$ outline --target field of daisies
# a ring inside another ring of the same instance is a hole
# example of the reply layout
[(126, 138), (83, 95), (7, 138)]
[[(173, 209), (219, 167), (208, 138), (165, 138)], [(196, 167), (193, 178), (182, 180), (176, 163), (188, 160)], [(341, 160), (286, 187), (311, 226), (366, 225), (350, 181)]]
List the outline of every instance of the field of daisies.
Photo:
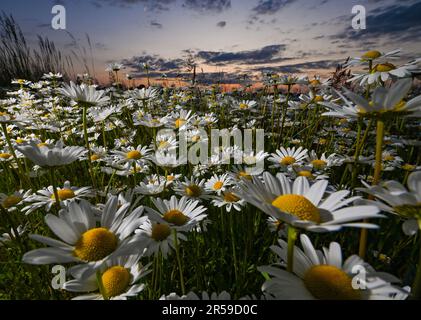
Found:
[[(391, 64), (400, 52), (369, 51), (349, 60), (328, 79), (269, 73), (263, 75), (263, 86), (256, 89), (246, 87), (226, 93), (218, 86), (159, 87), (153, 85), (141, 88), (115, 83), (106, 88), (97, 87), (88, 76), (73, 84), (57, 72), (46, 74), (37, 82), (15, 79), (0, 101), (1, 140), (0, 145), (0, 299), (136, 299), (140, 300), (185, 299), (421, 299), (421, 197), (420, 136), (421, 96), (415, 75), (420, 72), (420, 58), (401, 65)], [(264, 132), (264, 150), (256, 151), (233, 141), (234, 132), (244, 132), (248, 129), (255, 144), (258, 132)], [(185, 162), (180, 151), (181, 135), (192, 153), (210, 151), (200, 163)], [(211, 129), (218, 129), (230, 144), (210, 150)], [(115, 64), (110, 67), (117, 79), (120, 66)]]

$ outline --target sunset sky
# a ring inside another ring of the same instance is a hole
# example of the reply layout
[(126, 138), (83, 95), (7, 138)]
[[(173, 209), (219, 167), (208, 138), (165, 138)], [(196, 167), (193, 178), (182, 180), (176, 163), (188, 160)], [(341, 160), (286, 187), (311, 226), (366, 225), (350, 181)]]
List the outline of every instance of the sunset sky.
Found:
[[(128, 71), (140, 76), (144, 73), (137, 65), (142, 62), (149, 62), (155, 67), (153, 73), (164, 72), (170, 76), (185, 72), (184, 61), (187, 51), (193, 55), (199, 67), (197, 71), (210, 80), (218, 73), (225, 72), (224, 81), (233, 81), (240, 74), (257, 74), (264, 70), (295, 73), (325, 73), (334, 69), (337, 63), (349, 56), (360, 56), (363, 52), (374, 49), (385, 51), (402, 48), (402, 62), (421, 56), (421, 1), (368, 0), (364, 1), (332, 0), (134, 0), (36, 0), (2, 0), (0, 7), (7, 14), (12, 14), (31, 43), (35, 43), (37, 34), (46, 36), (69, 55), (71, 50), (81, 55), (82, 46), (88, 48), (86, 33), (92, 41), (96, 77), (104, 76), (104, 70), (108, 62), (124, 62)], [(67, 30), (53, 30), (51, 26), (51, 9), (54, 4), (61, 4), (66, 8)], [(365, 5), (367, 12), (367, 30), (354, 30), (351, 25), (353, 15), (351, 11), (354, 4)], [(75, 42), (69, 34), (73, 35)]]

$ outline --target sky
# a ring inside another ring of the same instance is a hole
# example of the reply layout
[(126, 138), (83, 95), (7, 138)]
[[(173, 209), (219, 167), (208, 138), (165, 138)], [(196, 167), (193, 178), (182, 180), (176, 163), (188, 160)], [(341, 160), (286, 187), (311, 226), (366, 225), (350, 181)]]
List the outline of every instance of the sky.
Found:
[[(282, 73), (308, 74), (324, 74), (331, 71), (348, 57), (360, 56), (367, 50), (378, 50), (384, 52), (398, 48), (402, 49), (402, 63), (421, 56), (421, 1), (401, 0), (368, 0), (364, 1), (342, 0), (30, 0), (1, 0), (0, 11), (12, 15), (20, 25), (30, 44), (35, 45), (37, 35), (47, 36), (59, 48), (76, 60), (85, 58), (94, 65), (91, 71), (96, 77), (104, 77), (107, 64), (111, 62), (123, 62), (127, 69), (122, 72), (141, 77), (145, 70), (139, 66), (144, 61), (152, 65), (151, 74), (158, 76), (165, 72), (169, 77), (186, 73), (185, 60), (188, 55), (192, 56), (197, 66), (197, 71), (202, 80), (212, 82), (217, 78), (223, 82), (235, 81), (244, 74), (251, 76), (260, 74), (264, 70)], [(58, 3), (66, 8), (66, 30), (54, 30), (51, 25), (52, 16), (51, 9)], [(352, 29), (353, 5), (363, 5), (366, 10), (366, 30), (356, 30)], [(91, 41), (92, 53), (89, 49), (87, 35)]]

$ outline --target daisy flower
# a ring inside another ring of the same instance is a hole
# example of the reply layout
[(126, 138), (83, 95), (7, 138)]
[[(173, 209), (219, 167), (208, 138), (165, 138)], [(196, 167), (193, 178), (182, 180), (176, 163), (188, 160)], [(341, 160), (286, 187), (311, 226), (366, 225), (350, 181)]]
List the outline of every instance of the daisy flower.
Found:
[(242, 208), (245, 204), (245, 201), (238, 196), (238, 191), (232, 188), (230, 188), (220, 193), (216, 198), (212, 200), (212, 204), (217, 207), (225, 207), (226, 211), (230, 212), (233, 207), (236, 211), (237, 211), (241, 212)]
[(31, 141), (30, 144), (22, 146), (17, 146), (17, 150), (30, 160), (35, 164), (44, 167), (54, 167), (66, 165), (71, 163), (83, 157), (87, 151), (85, 148), (77, 146), (64, 146), (63, 142), (59, 141), (53, 146), (47, 146), (43, 145), (39, 146), (33, 141)]
[[(272, 295), (277, 299), (300, 300), (383, 300), (407, 299), (408, 291), (392, 284), (401, 282), (395, 277), (386, 273), (376, 273), (373, 268), (356, 255), (351, 256), (343, 262), (340, 244), (331, 241), (329, 248), (323, 248), (323, 251), (315, 250), (309, 238), (303, 234), (300, 238), (303, 250), (295, 246), (293, 260), (294, 258), (293, 274), (275, 266), (262, 266), (257, 269), (273, 277), (263, 284), (262, 290)], [(272, 251), (277, 254), (283, 263), (287, 262), (287, 243), (279, 239), (279, 246), (271, 246)], [(359, 273), (362, 267), (365, 274)]]
[(167, 119), (167, 121), (166, 126), (173, 129), (184, 129), (189, 125), (189, 121), (193, 118), (192, 111), (181, 110), (178, 112), (173, 112)]
[(210, 179), (209, 178), (205, 184), (205, 189), (208, 191), (217, 193), (219, 195), (223, 192), (230, 186), (232, 182), (230, 177), (228, 173), (222, 174), (224, 175), (219, 176), (215, 174)]
[(417, 65), (417, 63), (421, 62), (421, 59), (417, 59), (401, 66), (397, 67), (391, 63), (387, 62), (376, 64), (372, 69), (371, 73), (365, 74), (359, 74), (348, 80), (350, 82), (356, 81), (360, 81), (360, 85), (363, 86), (367, 83), (371, 85), (380, 81), (385, 82), (393, 78), (405, 78), (412, 77), (412, 73), (416, 73), (421, 71)]
[(384, 217), (378, 214), (379, 210), (376, 206), (370, 205), (360, 205), (345, 207), (361, 197), (353, 197), (346, 199), (350, 192), (346, 190), (343, 190), (331, 193), (328, 197), (324, 198), (326, 189), (329, 181), (323, 180), (316, 181), (311, 187), (306, 177), (298, 177), (294, 182), (290, 182), (284, 173), (278, 173), (276, 178), (266, 171), (263, 175), (263, 183), (259, 178), (253, 177), (253, 181), (243, 180), (241, 187), (241, 197), (264, 212), (279, 220), (287, 223), (295, 227), (302, 228), (316, 232), (324, 232), (337, 231), (345, 227), (370, 228), (377, 228), (377, 225), (354, 222), (363, 219)]
[(392, 59), (399, 58), (400, 49), (396, 49), (388, 52), (382, 52), (375, 50), (371, 50), (366, 52), (360, 57), (355, 57), (353, 58), (346, 64), (343, 66), (347, 67), (364, 63), (377, 60), (378, 61), (386, 59), (384, 58)]
[(263, 172), (264, 168), (255, 167), (239, 166), (235, 166), (232, 168), (232, 172), (229, 172), (230, 175), (232, 179), (236, 181), (240, 181), (244, 179), (252, 180), (252, 176), (260, 176)]
[(75, 84), (71, 80), (70, 85), (65, 84), (64, 87), (60, 89), (60, 93), (65, 96), (69, 98), (77, 103), (84, 103), (92, 106), (97, 105), (102, 105), (108, 102), (111, 99), (105, 95), (105, 91), (101, 90), (97, 91), (96, 86), (90, 85), (89, 86), (84, 84), (80, 85)]
[[(45, 211), (49, 212), (52, 206), (56, 204), (56, 198), (55, 198), (53, 186), (49, 186), (38, 191), (34, 194), (26, 198), (25, 202), (31, 203), (21, 210), (27, 215), (44, 206)], [(83, 187), (79, 188), (71, 185), (69, 181), (65, 181), (63, 187), (58, 187), (57, 192), (61, 206), (63, 207), (67, 206), (70, 202), (87, 198), (93, 197), (95, 194), (91, 187)]]
[[(98, 268), (97, 272), (86, 278), (77, 278), (64, 283), (63, 289), (72, 292), (89, 292), (89, 294), (77, 296), (72, 300), (103, 300), (104, 298), (112, 300), (127, 300), (127, 298), (137, 296), (146, 286), (142, 283), (139, 284), (139, 280), (151, 272), (149, 269), (150, 264), (142, 267), (139, 261), (141, 254), (112, 258), (104, 263), (101, 267)], [(101, 277), (102, 289), (102, 293), (99, 288), (98, 281), (98, 277)], [(96, 293), (91, 293), (96, 291)]]
[(132, 99), (143, 101), (152, 100), (157, 98), (159, 94), (159, 89), (150, 87), (149, 88), (145, 88), (133, 90), (130, 95), (134, 98)]
[(8, 195), (3, 193), (0, 193), (0, 205), (5, 209), (10, 212), (15, 211), (17, 210), (17, 206), (21, 205), (31, 196), (32, 192), (32, 190), (30, 190), (26, 191), (22, 189), (18, 191), (16, 191), (12, 194)]
[(365, 188), (359, 188), (359, 190), (369, 194), (377, 198), (377, 201), (369, 200), (360, 200), (359, 202), (378, 206), (382, 211), (394, 214), (404, 219), (404, 223), (402, 225), (403, 232), (407, 235), (411, 236), (416, 234), (421, 228), (421, 171), (411, 173), (408, 177), (408, 189), (400, 183), (396, 181), (388, 181), (376, 186), (370, 186), (364, 182)]
[(148, 219), (144, 222), (142, 224), (135, 232), (140, 241), (146, 241), (146, 250), (144, 254), (147, 256), (156, 255), (161, 252), (163, 257), (166, 258), (171, 249), (175, 249), (174, 234), (176, 234), (178, 244), (180, 240), (187, 240), (186, 236), (181, 232), (174, 233), (172, 227), (167, 223), (157, 223)]
[(291, 165), (300, 164), (307, 159), (308, 155), (308, 150), (301, 147), (298, 148), (294, 147), (285, 149), (283, 146), (281, 149), (276, 151), (276, 153), (272, 153), (268, 160), (273, 163), (274, 163), (273, 167), (279, 167), (284, 169)]
[(200, 180), (191, 176), (190, 180), (189, 180), (186, 176), (184, 182), (178, 181), (173, 185), (173, 189), (178, 195), (185, 196), (192, 199), (210, 199), (211, 197), (210, 192), (205, 189), (205, 179)]
[(241, 111), (253, 110), (257, 105), (257, 102), (253, 100), (242, 100), (234, 105), (234, 108)]
[[(7, 242), (11, 241), (16, 238), (16, 237), (18, 235), (19, 237), (23, 235), (26, 231), (27, 227), (27, 224), (23, 226), (21, 225), (19, 225), (16, 229), (11, 228), (9, 233), (4, 233), (0, 235), (0, 247), (4, 245)], [(16, 231), (17, 233), (17, 235), (16, 235)]]
[(316, 152), (313, 150), (309, 153), (308, 158), (308, 165), (312, 167), (316, 170), (322, 170), (335, 166), (341, 166), (343, 163), (343, 159), (334, 153), (328, 156), (327, 157), (325, 152), (319, 157), (318, 157)]
[(412, 79), (402, 79), (394, 83), (390, 88), (378, 87), (373, 91), (373, 101), (368, 101), (364, 98), (346, 89), (345, 90), (346, 95), (356, 104), (354, 105), (338, 92), (338, 94), (346, 104), (346, 106), (341, 106), (331, 103), (321, 103), (325, 106), (332, 111), (322, 114), (325, 116), (332, 116), (348, 118), (352, 117), (356, 118), (362, 116), (369, 116), (373, 114), (383, 115), (388, 114), (404, 117), (421, 117), (421, 96), (416, 97), (407, 102), (403, 100), (410, 90), (412, 86)]
[(260, 151), (256, 153), (253, 151), (245, 151), (243, 152), (242, 153), (242, 160), (244, 164), (249, 165), (256, 165), (264, 163), (264, 160), (268, 155), (269, 154), (263, 151)]
[(159, 194), (164, 191), (164, 189), (166, 185), (167, 180), (165, 177), (157, 175), (158, 174), (152, 174), (154, 175), (147, 176), (140, 182), (138, 186), (135, 187), (135, 192), (138, 193), (145, 195), (155, 195)]
[(175, 137), (171, 134), (159, 132), (156, 136), (155, 140), (155, 144), (152, 145), (154, 149), (158, 151), (159, 152), (168, 152), (177, 149), (178, 143), (178, 142)]
[(139, 145), (136, 147), (121, 147), (122, 151), (114, 150), (110, 152), (116, 156), (116, 163), (119, 164), (128, 163), (132, 164), (135, 163), (144, 164), (144, 161), (149, 159), (150, 153), (151, 153), (151, 149), (145, 146)]
[(34, 234), (30, 235), (31, 239), (45, 244), (50, 247), (33, 250), (24, 254), (22, 259), (25, 263), (38, 265), (56, 263), (79, 263), (69, 269), (70, 274), (77, 275), (89, 276), (91, 272), (101, 266), (108, 259), (133, 253), (134, 247), (138, 252), (142, 252), (141, 244), (132, 237), (134, 230), (140, 226), (145, 219), (142, 215), (144, 207), (139, 207), (132, 211), (128, 212), (129, 204), (118, 207), (118, 197), (111, 197), (104, 206), (99, 223), (97, 223), (94, 211), (88, 202), (82, 200), (80, 203), (72, 202), (64, 209), (59, 212), (59, 217), (48, 213), (45, 217), (45, 222), (52, 231), (60, 240)]
[(205, 214), (206, 208), (198, 205), (199, 201), (190, 200), (186, 197), (182, 197), (179, 201), (174, 195), (168, 200), (163, 200), (159, 198), (155, 199), (151, 199), (158, 211), (152, 208), (146, 207), (147, 214), (151, 221), (154, 221), (161, 224), (167, 223), (173, 228), (177, 230), (188, 231), (192, 230), (198, 223), (208, 216)]

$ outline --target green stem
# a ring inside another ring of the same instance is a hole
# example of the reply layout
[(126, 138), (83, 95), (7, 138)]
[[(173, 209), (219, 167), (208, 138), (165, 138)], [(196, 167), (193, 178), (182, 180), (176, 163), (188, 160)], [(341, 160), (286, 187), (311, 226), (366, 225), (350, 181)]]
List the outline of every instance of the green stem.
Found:
[(297, 238), (298, 234), (297, 230), (293, 227), (289, 225), (288, 228), (287, 257), (287, 271), (292, 273), (293, 272), (294, 248), (295, 242)]
[(51, 182), (53, 189), (54, 196), (56, 203), (57, 208), (59, 211), (60, 207), (60, 201), (57, 189), (56, 179), (55, 174), (55, 169), (56, 168), (52, 167), (50, 169), (50, 176)]
[(177, 232), (174, 228), (174, 243), (176, 251), (176, 255), (179, 272), (180, 278), (180, 283), (181, 287), (182, 295), (185, 295), (186, 294), (185, 289), (183, 273), (180, 256), (178, 239), (177, 236)]
[(83, 104), (83, 129), (84, 135), (85, 145), (88, 151), (88, 162), (90, 174), (92, 182), (94, 188), (96, 188), (96, 185), (94, 176), (94, 172), (92, 164), (92, 160), (91, 158), (92, 154), (89, 143), (87, 125), (87, 114), (88, 104), (84, 103)]
[(28, 183), (29, 186), (30, 184), (29, 178), (25, 175), (25, 172), (18, 158), (17, 157), (12, 144), (11, 141), (10, 137), (8, 133), (6, 124), (5, 123), (1, 123), (2, 127), (5, 137), (7, 144), (14, 159), (17, 164), (18, 168), (18, 176), (20, 177), (21, 183), (21, 185), (24, 181)]
[(288, 84), (288, 90), (285, 103), (283, 108), (282, 111), (282, 123), (280, 127), (278, 139), (278, 148), (281, 141), (281, 137), (283, 136), (284, 129), (286, 117), (286, 114), (288, 106), (290, 96), (291, 86), (292, 85)]
[(104, 299), (105, 300), (109, 300), (109, 299), (105, 291), (105, 289), (102, 280), (102, 275), (100, 271), (98, 270), (96, 273), (96, 278), (99, 290)]
[(234, 230), (233, 227), (233, 223), (232, 214), (230, 214), (230, 227), (231, 237), (232, 251), (234, 263), (234, 270), (236, 283), (238, 283), (238, 273), (237, 268), (238, 270), (238, 264), (236, 255), (235, 236)]
[[(377, 121), (376, 144), (375, 166), (372, 186), (376, 185), (380, 182), (382, 167), (382, 151), (384, 136), (384, 123), (382, 119), (378, 118)], [(361, 229), (360, 239), (359, 246), (359, 256), (364, 259), (366, 252), (367, 247), (368, 229)], [(368, 222), (365, 219), (364, 222)]]

